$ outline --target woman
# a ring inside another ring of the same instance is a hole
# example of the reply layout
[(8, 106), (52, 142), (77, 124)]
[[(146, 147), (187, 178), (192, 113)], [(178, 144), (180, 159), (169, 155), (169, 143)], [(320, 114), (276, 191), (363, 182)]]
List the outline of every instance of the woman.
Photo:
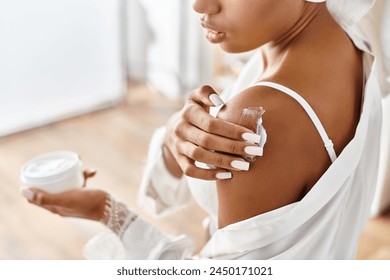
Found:
[[(369, 49), (352, 24), (371, 8), (373, 1), (329, 1), (329, 8), (335, 9), (332, 17), (323, 1), (285, 0), (196, 0), (193, 7), (200, 15), (207, 39), (228, 52), (243, 52), (259, 48), (234, 85), (221, 100), (211, 87), (204, 86), (193, 93), (182, 110), (171, 117), (165, 128), (158, 130), (153, 138), (147, 166), (141, 188), (141, 200), (146, 206), (158, 213), (168, 213), (188, 201), (191, 194), (210, 215), (209, 229), (211, 238), (196, 257), (202, 258), (245, 259), (354, 259), (361, 230), (367, 219), (376, 181), (381, 117), (380, 88), (371, 72), (372, 58), (368, 53)], [(172, 259), (193, 258), (191, 242), (185, 237), (168, 237), (149, 224), (140, 219), (124, 205), (100, 190), (75, 190), (67, 193), (50, 195), (38, 190), (24, 192), (31, 202), (58, 214), (103, 221), (120, 239), (105, 235), (92, 240), (87, 248), (87, 257), (147, 259)], [(256, 133), (254, 120), (242, 117), (243, 109), (261, 106), (267, 111), (262, 119), (260, 138)], [(344, 18), (336, 13), (347, 7), (348, 3), (360, 8), (347, 11), (357, 18)], [(208, 114), (209, 106), (218, 108), (212, 112), (216, 118)], [(333, 16), (339, 16), (337, 24)]]

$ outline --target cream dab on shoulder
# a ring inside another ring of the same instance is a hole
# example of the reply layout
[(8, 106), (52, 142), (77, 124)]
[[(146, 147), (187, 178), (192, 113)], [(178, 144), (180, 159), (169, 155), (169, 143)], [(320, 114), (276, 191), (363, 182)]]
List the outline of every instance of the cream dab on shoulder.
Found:
[[(263, 120), (262, 118), (265, 112), (264, 108), (260, 106), (261, 107), (248, 107), (243, 109), (240, 118), (239, 122), (240, 124), (244, 124), (249, 128), (256, 132), (256, 134), (260, 136), (260, 141), (257, 145), (262, 149), (264, 149), (264, 146), (267, 140), (267, 135), (266, 130), (263, 125)], [(253, 156), (247, 155), (243, 158), (249, 162), (253, 162), (256, 160), (256, 156)]]

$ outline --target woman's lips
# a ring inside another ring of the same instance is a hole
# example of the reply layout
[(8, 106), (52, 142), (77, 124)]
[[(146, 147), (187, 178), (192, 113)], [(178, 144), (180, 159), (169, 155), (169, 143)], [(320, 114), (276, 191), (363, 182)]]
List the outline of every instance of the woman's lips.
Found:
[(202, 21), (201, 23), (202, 27), (206, 29), (206, 38), (212, 43), (220, 43), (225, 39), (226, 35), (226, 33), (217, 31), (213, 29), (206, 23)]

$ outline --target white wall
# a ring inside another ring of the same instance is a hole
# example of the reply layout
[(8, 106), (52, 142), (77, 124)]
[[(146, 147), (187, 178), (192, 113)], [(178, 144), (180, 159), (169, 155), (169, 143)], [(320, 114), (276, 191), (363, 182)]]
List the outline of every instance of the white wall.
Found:
[(128, 75), (133, 79), (142, 81), (146, 80), (147, 72), (147, 65), (146, 65), (148, 49), (148, 45), (151, 40), (151, 30), (147, 22), (147, 13), (144, 7), (139, 0), (127, 0), (127, 34), (126, 32), (127, 39), (127, 61)]
[(120, 45), (119, 10), (119, 0), (16, 0), (10, 1), (0, 0), (0, 136), (51, 122), (60, 119), (111, 105), (121, 99), (125, 89), (123, 68)]

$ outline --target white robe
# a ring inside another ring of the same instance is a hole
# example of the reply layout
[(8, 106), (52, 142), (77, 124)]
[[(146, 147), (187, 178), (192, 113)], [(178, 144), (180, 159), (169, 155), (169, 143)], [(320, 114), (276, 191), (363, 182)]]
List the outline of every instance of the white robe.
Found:
[[(151, 142), (149, 156), (140, 191), (140, 202), (149, 210), (158, 214), (168, 214), (188, 202), (191, 196), (206, 210), (210, 218), (210, 228), (211, 238), (201, 250), (198, 256), (192, 256), (192, 242), (185, 236), (174, 237), (166, 236), (153, 226), (141, 220), (136, 220), (124, 233), (121, 239), (106, 235), (97, 237), (89, 242), (85, 250), (87, 258), (170, 259), (186, 259), (190, 258), (211, 259), (355, 259), (357, 247), (362, 229), (369, 217), (377, 179), (382, 115), (381, 106), (381, 93), (384, 94), (384, 89), (378, 78), (378, 71), (384, 64), (374, 60), (371, 47), (359, 37), (349, 33), (357, 46), (366, 52), (364, 56), (365, 83), (361, 115), (354, 137), (334, 162), (302, 200), (251, 218), (230, 225), (221, 229), (216, 229), (218, 205), (215, 182), (204, 181), (186, 177), (179, 179), (172, 177), (166, 169), (163, 162), (161, 148), (165, 128), (157, 130)], [(229, 99), (258, 80), (261, 74), (260, 56), (256, 55), (248, 63), (233, 86), (226, 94)]]

